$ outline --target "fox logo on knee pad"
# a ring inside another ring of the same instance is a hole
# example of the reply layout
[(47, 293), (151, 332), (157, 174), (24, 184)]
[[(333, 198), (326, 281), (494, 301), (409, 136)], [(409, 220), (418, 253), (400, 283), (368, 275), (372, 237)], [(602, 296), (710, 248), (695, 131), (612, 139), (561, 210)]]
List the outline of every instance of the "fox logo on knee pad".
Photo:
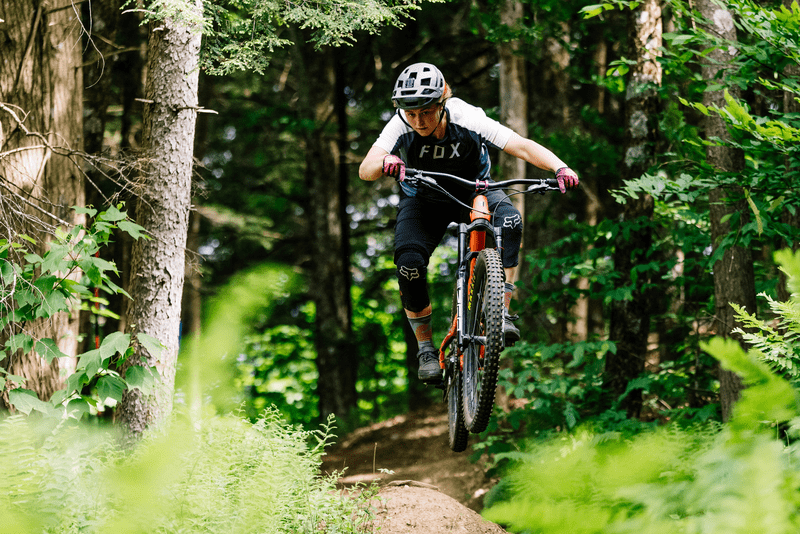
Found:
[(418, 268), (409, 268), (404, 266), (399, 269), (399, 273), (404, 277), (409, 280), (413, 280), (421, 277)]
[(518, 226), (521, 222), (521, 215), (513, 215), (515, 216), (506, 217), (504, 220), (503, 227), (510, 228), (514, 228)]

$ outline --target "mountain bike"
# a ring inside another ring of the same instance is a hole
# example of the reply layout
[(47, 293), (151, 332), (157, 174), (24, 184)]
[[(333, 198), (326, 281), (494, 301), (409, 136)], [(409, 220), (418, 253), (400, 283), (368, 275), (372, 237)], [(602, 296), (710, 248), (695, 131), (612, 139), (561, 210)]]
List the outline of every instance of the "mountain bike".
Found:
[(470, 433), (482, 433), (488, 425), (494, 405), (500, 354), (505, 348), (503, 328), (504, 314), (505, 275), (500, 253), (502, 243), (500, 228), (494, 226), (485, 192), (497, 189), (507, 189), (521, 185), (527, 189), (510, 193), (542, 193), (559, 190), (556, 179), (517, 179), (498, 182), (472, 181), (448, 174), (407, 168), (405, 179), (409, 185), (448, 194), (438, 181), (446, 182), (470, 189), (474, 194), (470, 214), (470, 223), (457, 223), (458, 257), (450, 327), (439, 348), (440, 365), (443, 369), (443, 379), (439, 387), (443, 388), (443, 399), (448, 407), (449, 445), (452, 451), (460, 452), (466, 449)]

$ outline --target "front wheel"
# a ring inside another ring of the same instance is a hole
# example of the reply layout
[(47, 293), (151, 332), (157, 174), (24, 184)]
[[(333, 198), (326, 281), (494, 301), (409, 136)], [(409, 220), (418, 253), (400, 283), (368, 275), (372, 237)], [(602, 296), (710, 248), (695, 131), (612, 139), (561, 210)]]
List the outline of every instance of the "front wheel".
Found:
[[(455, 452), (462, 452), (468, 447), (469, 433), (464, 424), (463, 405), (462, 399), (463, 381), (459, 351), (455, 340), (451, 340), (446, 359), (445, 380), (445, 399), (447, 403), (448, 417), (449, 445), (450, 449)], [(458, 307), (458, 291), (454, 290), (451, 309), (451, 325), (455, 324)]]
[(467, 448), (469, 437), (469, 433), (464, 423), (462, 399), (462, 374), (459, 368), (458, 358), (456, 353), (454, 363), (447, 375), (446, 391), (448, 412), (449, 447), (453, 452), (462, 452)]
[(464, 420), (465, 426), (471, 433), (480, 433), (486, 429), (492, 412), (495, 397), (500, 354), (503, 349), (503, 324), (504, 274), (501, 259), (496, 249), (489, 248), (481, 251), (478, 255), (468, 293), (468, 302), (465, 329), (465, 333), (475, 339), (465, 347), (462, 379)]

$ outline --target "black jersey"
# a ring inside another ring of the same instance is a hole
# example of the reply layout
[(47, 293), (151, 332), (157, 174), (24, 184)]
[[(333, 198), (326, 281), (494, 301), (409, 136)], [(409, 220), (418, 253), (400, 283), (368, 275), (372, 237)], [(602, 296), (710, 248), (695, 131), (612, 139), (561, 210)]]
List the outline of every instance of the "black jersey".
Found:
[[(447, 126), (444, 138), (439, 140), (417, 134), (399, 114), (404, 112), (400, 109), (385, 126), (375, 144), (389, 153), (399, 156), (409, 167), (427, 171), (448, 173), (470, 180), (489, 180), (491, 163), (488, 151), (489, 147), (504, 148), (513, 133), (511, 129), (488, 117), (482, 109), (471, 105), (457, 98), (451, 98), (446, 102)], [(405, 193), (410, 196), (416, 195), (416, 191), (406, 184), (400, 183)]]

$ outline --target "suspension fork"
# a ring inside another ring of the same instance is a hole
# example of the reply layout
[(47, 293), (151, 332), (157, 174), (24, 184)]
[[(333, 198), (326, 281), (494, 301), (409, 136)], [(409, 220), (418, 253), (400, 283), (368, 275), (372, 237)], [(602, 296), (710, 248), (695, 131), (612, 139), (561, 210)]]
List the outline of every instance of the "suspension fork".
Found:
[[(485, 248), (486, 240), (486, 233), (485, 226), (491, 225), (474, 225), (475, 221), (480, 219), (490, 221), (491, 217), (489, 212), (488, 199), (484, 194), (475, 195), (470, 214), (471, 224), (459, 223), (458, 228), (458, 255), (459, 261), (456, 282), (456, 304), (458, 311), (454, 316), (448, 332), (444, 338), (440, 347), (440, 364), (443, 369), (445, 365), (445, 352), (450, 343), (455, 339), (459, 362), (459, 366), (463, 364), (462, 351), (464, 347), (465, 328), (463, 319), (467, 314), (471, 291), (473, 272), (478, 253)], [(495, 231), (497, 241), (499, 245), (499, 232)]]

